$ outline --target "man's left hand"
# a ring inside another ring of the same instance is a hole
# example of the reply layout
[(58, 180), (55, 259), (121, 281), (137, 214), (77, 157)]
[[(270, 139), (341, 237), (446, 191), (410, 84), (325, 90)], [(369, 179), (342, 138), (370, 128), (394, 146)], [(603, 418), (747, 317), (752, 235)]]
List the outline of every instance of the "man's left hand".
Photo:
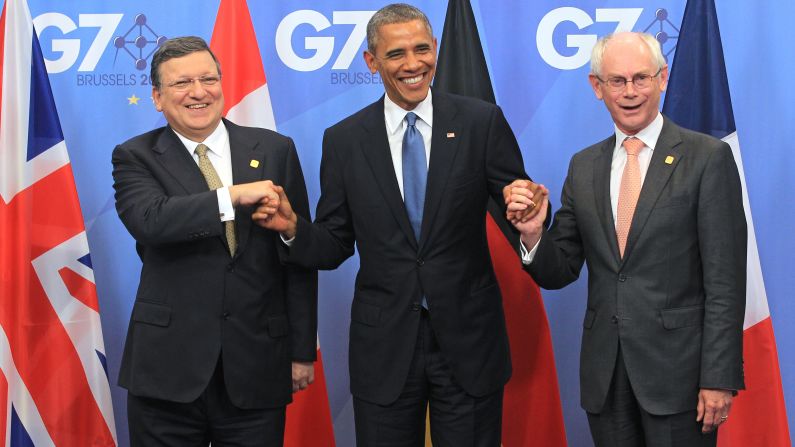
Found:
[(300, 362), (294, 361), (292, 364), (292, 377), (293, 391), (294, 393), (307, 388), (314, 380), (314, 366), (313, 362)]
[(697, 421), (703, 422), (702, 429), (702, 433), (708, 433), (715, 430), (728, 419), (729, 412), (732, 404), (733, 394), (731, 390), (711, 389), (701, 389), (698, 396), (697, 417)]

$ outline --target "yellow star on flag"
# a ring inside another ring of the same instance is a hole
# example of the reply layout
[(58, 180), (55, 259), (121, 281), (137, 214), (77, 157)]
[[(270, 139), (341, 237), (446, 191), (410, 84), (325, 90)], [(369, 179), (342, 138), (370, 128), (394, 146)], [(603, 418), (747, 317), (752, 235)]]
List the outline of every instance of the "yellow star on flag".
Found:
[(128, 105), (133, 105), (131, 104), (138, 105), (138, 101), (141, 99), (134, 94), (126, 99), (129, 101)]

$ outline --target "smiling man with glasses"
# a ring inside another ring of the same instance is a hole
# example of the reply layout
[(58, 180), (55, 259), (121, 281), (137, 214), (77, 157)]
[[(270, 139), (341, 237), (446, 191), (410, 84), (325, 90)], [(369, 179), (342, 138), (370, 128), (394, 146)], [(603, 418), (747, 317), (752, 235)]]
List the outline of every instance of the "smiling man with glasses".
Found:
[[(602, 38), (593, 49), (589, 80), (597, 98), (604, 102), (614, 122), (613, 135), (573, 156), (561, 195), (561, 204), (548, 231), (538, 217), (527, 219), (521, 216), (529, 200), (522, 191), (531, 182), (516, 182), (504, 191), (525, 248), (524, 264), (539, 285), (550, 290), (561, 288), (577, 279), (585, 262), (588, 266), (588, 296), (583, 325), (581, 364), (581, 405), (586, 411), (596, 447), (629, 446), (667, 447), (716, 446), (718, 427), (728, 419), (734, 393), (743, 388), (742, 331), (745, 303), (747, 234), (738, 171), (728, 143), (681, 128), (659, 113), (660, 98), (668, 82), (668, 68), (655, 37), (641, 33), (620, 33)], [(542, 200), (540, 216), (546, 213), (548, 201)]]
[(308, 200), (296, 150), (291, 139), (269, 130), (238, 126), (222, 117), (224, 106), (220, 64), (203, 39), (194, 36), (169, 39), (153, 54), (151, 70), (152, 96), (156, 109), (162, 112), (169, 125), (137, 136), (116, 147), (113, 153), (113, 173), (117, 213), (134, 239), (143, 264), (120, 371), (119, 384), (128, 390), (128, 417), (131, 446), (233, 445), (240, 446), (283, 446), (285, 411), (293, 390), (304, 389), (313, 379), (313, 365), (316, 354), (316, 271), (281, 265), (277, 254), (278, 234), (252, 224), (253, 207), (279, 205), (272, 181), (282, 185), (289, 193), (297, 212), (308, 219)]

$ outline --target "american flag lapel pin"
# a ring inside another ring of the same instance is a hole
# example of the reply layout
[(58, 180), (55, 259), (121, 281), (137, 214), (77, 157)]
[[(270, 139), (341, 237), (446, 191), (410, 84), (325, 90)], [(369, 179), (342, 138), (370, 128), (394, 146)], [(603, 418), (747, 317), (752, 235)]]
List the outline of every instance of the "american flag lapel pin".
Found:
[(449, 139), (455, 138), (455, 133), (453, 132), (447, 132), (446, 137)]

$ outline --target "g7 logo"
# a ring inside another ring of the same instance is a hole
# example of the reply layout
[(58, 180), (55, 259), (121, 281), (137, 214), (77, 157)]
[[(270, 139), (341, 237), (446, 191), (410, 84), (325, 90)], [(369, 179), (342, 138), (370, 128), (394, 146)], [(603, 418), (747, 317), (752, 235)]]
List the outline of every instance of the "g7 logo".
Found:
[(561, 7), (548, 12), (541, 20), (538, 26), (536, 37), (537, 48), (543, 60), (553, 67), (563, 70), (571, 70), (579, 68), (590, 61), (590, 52), (597, 40), (597, 36), (593, 34), (567, 35), (566, 45), (570, 48), (578, 48), (574, 55), (568, 56), (561, 55), (554, 46), (553, 39), (553, 34), (557, 26), (566, 21), (572, 22), (581, 30), (597, 22), (618, 22), (614, 32), (631, 31), (643, 11), (643, 8), (596, 8), (594, 21), (584, 10), (572, 7)]
[[(80, 28), (97, 27), (99, 30), (78, 68), (80, 72), (93, 71), (96, 67), (102, 54), (110, 41), (114, 32), (122, 18), (123, 14), (79, 14), (78, 22)], [(79, 58), (81, 41), (75, 38), (65, 39), (58, 38), (51, 41), (53, 52), (61, 53), (60, 57), (54, 60), (45, 58), (45, 65), (49, 73), (58, 73), (63, 72), (71, 68)], [(60, 13), (51, 12), (39, 15), (33, 21), (34, 26), (40, 36), (47, 27), (55, 27), (65, 35), (79, 28), (70, 17)]]
[(293, 70), (302, 71), (314, 71), (326, 65), (333, 55), (335, 37), (329, 36), (313, 36), (304, 38), (304, 50), (314, 50), (314, 54), (310, 57), (302, 57), (298, 55), (292, 45), (292, 36), (296, 29), (301, 25), (307, 24), (312, 26), (315, 31), (323, 31), (332, 25), (355, 25), (331, 69), (344, 70), (349, 68), (358, 50), (366, 35), (366, 24), (375, 11), (334, 11), (331, 24), (320, 12), (312, 10), (298, 10), (287, 15), (280, 23), (276, 31), (275, 41), (277, 53), (284, 64)]

